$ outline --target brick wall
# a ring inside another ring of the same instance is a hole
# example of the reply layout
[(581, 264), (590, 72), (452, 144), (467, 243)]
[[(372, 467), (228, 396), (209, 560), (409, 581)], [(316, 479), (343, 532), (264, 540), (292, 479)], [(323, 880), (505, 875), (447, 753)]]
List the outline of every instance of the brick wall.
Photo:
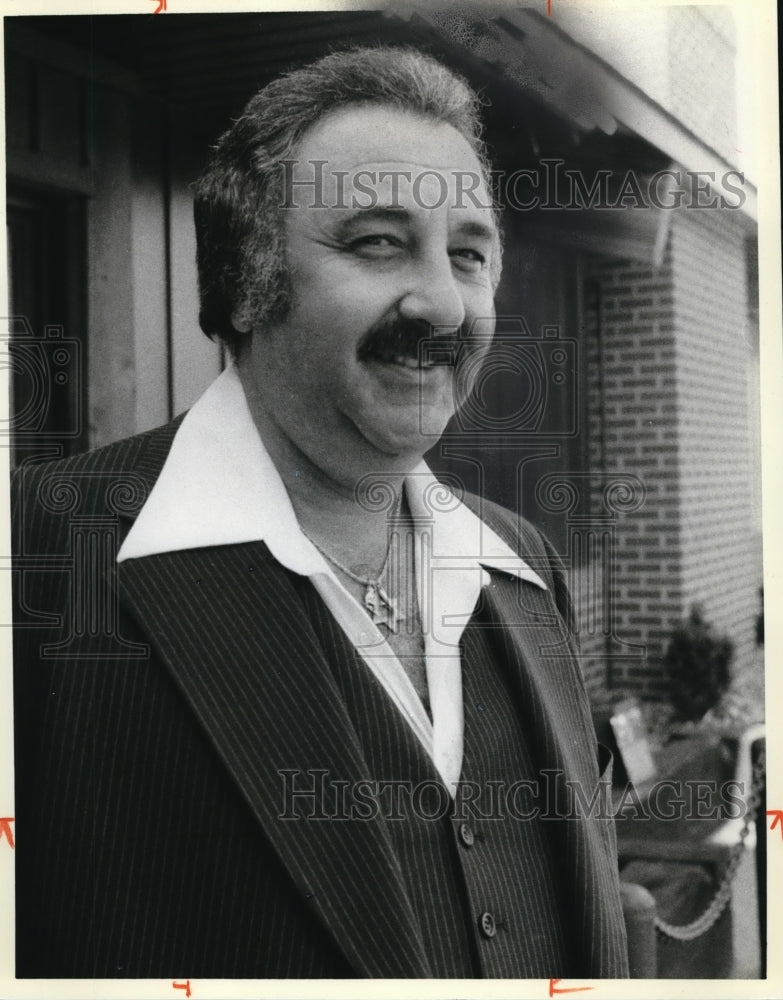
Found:
[[(614, 574), (609, 635), (583, 634), (588, 682), (598, 688), (602, 647), (611, 689), (635, 691), (644, 697), (664, 697), (666, 690), (660, 663), (670, 630), (695, 601), (703, 604), (707, 618), (736, 642), (738, 666), (751, 655), (761, 571), (752, 423), (749, 401), (753, 398), (754, 351), (748, 335), (743, 232), (732, 214), (707, 211), (678, 212), (673, 218), (667, 252), (661, 269), (595, 257), (587, 263), (585, 286), (585, 337), (594, 519), (606, 514), (602, 490), (610, 478), (630, 474), (642, 479), (645, 495), (642, 505), (613, 517)], [(585, 588), (575, 580), (577, 595)]]
[(684, 603), (703, 602), (708, 620), (730, 636), (736, 645), (737, 666), (747, 662), (754, 648), (754, 624), (761, 582), (760, 529), (757, 505), (759, 471), (754, 444), (756, 414), (748, 413), (757, 373), (748, 315), (744, 236), (731, 214), (704, 210), (675, 217), (671, 236), (674, 299), (677, 318), (676, 371), (679, 421), (682, 581)]
[[(638, 510), (618, 515), (615, 521), (613, 606), (608, 618), (612, 629), (604, 644), (609, 659), (608, 682), (613, 689), (631, 689), (648, 696), (662, 693), (658, 672), (649, 669), (647, 654), (656, 655), (681, 608), (680, 543), (677, 514), (678, 484), (677, 406), (674, 375), (675, 333), (671, 259), (668, 255), (659, 272), (638, 263), (593, 259), (587, 271), (587, 290), (592, 281), (596, 294), (586, 311), (591, 464), (594, 474), (593, 516), (600, 516), (603, 481), (626, 473), (641, 479), (646, 497)], [(627, 649), (628, 643), (638, 644), (642, 649)]]

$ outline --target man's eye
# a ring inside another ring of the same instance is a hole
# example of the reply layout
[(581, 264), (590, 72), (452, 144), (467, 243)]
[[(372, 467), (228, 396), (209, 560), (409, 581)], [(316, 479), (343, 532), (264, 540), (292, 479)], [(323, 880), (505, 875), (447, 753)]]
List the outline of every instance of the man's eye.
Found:
[(350, 245), (351, 249), (358, 252), (373, 253), (382, 253), (397, 249), (399, 242), (395, 237), (389, 235), (379, 234), (369, 234), (353, 241)]
[(481, 270), (486, 265), (486, 257), (480, 252), (471, 248), (458, 248), (450, 252), (452, 257), (457, 259), (461, 266), (473, 271)]

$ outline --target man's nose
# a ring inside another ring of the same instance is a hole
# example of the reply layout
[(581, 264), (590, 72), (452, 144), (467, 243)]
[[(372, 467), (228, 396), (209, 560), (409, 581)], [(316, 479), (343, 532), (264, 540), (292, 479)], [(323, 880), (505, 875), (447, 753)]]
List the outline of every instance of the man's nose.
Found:
[(408, 289), (401, 299), (399, 305), (400, 314), (408, 319), (421, 320), (435, 327), (460, 328), (466, 316), (464, 301), (453, 272), (450, 257), (445, 254), (423, 260), (419, 259), (414, 264)]

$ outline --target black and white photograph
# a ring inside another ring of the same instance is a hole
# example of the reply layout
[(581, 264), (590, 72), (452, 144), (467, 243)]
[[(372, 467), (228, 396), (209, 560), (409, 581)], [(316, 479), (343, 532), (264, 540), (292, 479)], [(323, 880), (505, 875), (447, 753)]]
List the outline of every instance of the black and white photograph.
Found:
[(7, 284), (2, 359), (3, 597), (0, 798), (0, 994), (4, 997), (366, 997), (368, 978), (384, 996), (544, 997), (589, 990), (593, 997), (774, 997), (783, 979), (779, 954), (783, 811), (774, 710), (779, 701), (781, 330), (776, 5), (614, 2), (283, 4), (126, 0), (112, 4), (3, 3)]

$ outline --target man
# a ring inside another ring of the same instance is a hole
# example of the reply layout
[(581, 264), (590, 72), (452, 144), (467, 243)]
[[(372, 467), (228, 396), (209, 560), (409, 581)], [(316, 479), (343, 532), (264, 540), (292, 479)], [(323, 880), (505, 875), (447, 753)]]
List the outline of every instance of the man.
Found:
[(17, 552), (73, 555), (70, 574), (28, 562), (20, 579), (16, 658), (18, 900), (18, 975), (116, 977), (615, 977), (627, 974), (613, 831), (606, 817), (574, 811), (566, 781), (590, 798), (600, 783), (595, 741), (569, 629), (567, 598), (552, 550), (534, 529), (503, 510), (440, 487), (421, 461), (471, 387), (491, 336), (501, 249), (473, 92), (440, 64), (412, 50), (359, 50), (329, 56), (266, 87), (219, 142), (195, 193), (202, 328), (227, 343), (233, 361), (203, 397), (175, 424), (66, 462), (26, 468), (17, 480)]

